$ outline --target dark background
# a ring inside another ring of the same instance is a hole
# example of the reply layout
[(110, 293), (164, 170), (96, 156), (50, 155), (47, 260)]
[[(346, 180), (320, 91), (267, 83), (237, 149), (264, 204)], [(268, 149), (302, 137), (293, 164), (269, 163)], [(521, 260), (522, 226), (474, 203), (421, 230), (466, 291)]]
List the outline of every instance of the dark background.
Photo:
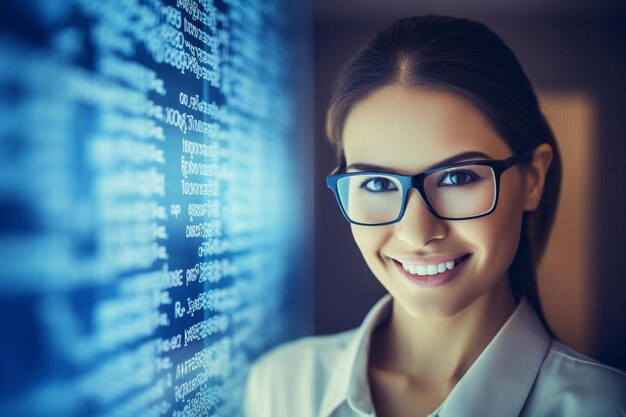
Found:
[(593, 221), (593, 242), (589, 242), (593, 263), (593, 293), (597, 325), (594, 330), (596, 351), (591, 356), (607, 364), (626, 370), (626, 312), (625, 293), (626, 267), (623, 261), (626, 250), (626, 188), (624, 184), (626, 163), (626, 81), (626, 1), (545, 0), (501, 1), (493, 0), (477, 2), (427, 0), (423, 1), (317, 0), (314, 8), (315, 140), (315, 285), (315, 334), (331, 333), (358, 326), (368, 310), (386, 292), (369, 270), (352, 238), (349, 225), (341, 215), (332, 194), (325, 186), (324, 178), (335, 166), (335, 151), (326, 140), (324, 133), (325, 114), (333, 83), (341, 66), (379, 30), (384, 30), (397, 18), (426, 14), (437, 14), (468, 18), (484, 23), (501, 37), (515, 53), (535, 88), (543, 90), (571, 90), (584, 91), (596, 100), (597, 108), (595, 155), (598, 176), (595, 180), (599, 197), (595, 204), (595, 213), (600, 213)]

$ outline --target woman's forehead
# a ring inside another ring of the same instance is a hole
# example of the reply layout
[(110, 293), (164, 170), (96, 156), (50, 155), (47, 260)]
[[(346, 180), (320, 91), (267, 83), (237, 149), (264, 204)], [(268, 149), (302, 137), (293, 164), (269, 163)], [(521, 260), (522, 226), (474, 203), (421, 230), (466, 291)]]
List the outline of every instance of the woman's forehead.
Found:
[(395, 85), (381, 88), (362, 101), (355, 105), (348, 115), (343, 134), (343, 143), (346, 159), (349, 164), (353, 162), (376, 163), (414, 171), (419, 164), (430, 165), (462, 152), (477, 151), (487, 153), (495, 159), (506, 158), (510, 153), (509, 147), (498, 135), (476, 107), (458, 96), (442, 90), (409, 89)]

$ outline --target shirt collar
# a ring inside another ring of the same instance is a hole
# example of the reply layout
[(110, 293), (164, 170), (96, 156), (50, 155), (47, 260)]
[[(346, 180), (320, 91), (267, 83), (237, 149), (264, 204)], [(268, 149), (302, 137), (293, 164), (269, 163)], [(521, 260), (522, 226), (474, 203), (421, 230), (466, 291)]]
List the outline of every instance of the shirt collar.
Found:
[(392, 298), (390, 294), (386, 294), (372, 307), (355, 333), (349, 341), (341, 357), (341, 361), (335, 369), (332, 375), (320, 408), (320, 417), (328, 417), (342, 402), (347, 401), (351, 407), (365, 414), (373, 414), (374, 409), (372, 404), (367, 375), (371, 336), (377, 325), (389, 316), (391, 312)]
[(462, 415), (479, 415), (485, 417), (510, 417), (519, 415), (537, 376), (551, 343), (551, 339), (527, 299), (522, 297), (516, 309), (496, 335), (453, 389), (445, 401), (438, 416), (447, 417)]
[[(485, 417), (501, 417), (518, 416), (524, 404), (551, 343), (549, 336), (527, 300), (523, 297), (513, 313), (488, 345), (453, 389), (435, 415), (439, 417), (450, 417), (462, 415), (479, 415)], [(378, 325), (391, 314), (392, 296), (387, 294), (374, 305), (348, 343), (337, 366), (334, 370), (320, 408), (320, 417), (328, 417), (341, 403), (346, 402), (354, 409), (364, 414), (374, 414), (367, 374), (371, 335)]]

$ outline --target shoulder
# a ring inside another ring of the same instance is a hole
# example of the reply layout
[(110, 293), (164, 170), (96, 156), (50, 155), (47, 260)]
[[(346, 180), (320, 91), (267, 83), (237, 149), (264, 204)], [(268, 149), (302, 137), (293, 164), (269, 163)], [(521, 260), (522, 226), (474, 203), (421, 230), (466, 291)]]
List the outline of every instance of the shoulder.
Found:
[(353, 337), (356, 329), (331, 335), (306, 337), (280, 345), (274, 348), (263, 355), (252, 365), (246, 386), (246, 411), (248, 417), (265, 416), (293, 416), (296, 411), (302, 416), (316, 415), (324, 393), (324, 389), (328, 384), (332, 372), (341, 361), (341, 357), (347, 345)]
[(527, 415), (551, 415), (574, 416), (585, 415), (626, 416), (626, 375), (623, 371), (603, 364), (557, 341), (553, 340), (542, 365), (530, 398), (530, 403), (539, 405), (543, 412), (531, 413)]
[(591, 395), (604, 396), (608, 400), (612, 394), (618, 394), (617, 398), (623, 401), (626, 384), (626, 374), (621, 370), (603, 364), (557, 341), (553, 341), (543, 366), (542, 370), (565, 386), (581, 388), (581, 392)]

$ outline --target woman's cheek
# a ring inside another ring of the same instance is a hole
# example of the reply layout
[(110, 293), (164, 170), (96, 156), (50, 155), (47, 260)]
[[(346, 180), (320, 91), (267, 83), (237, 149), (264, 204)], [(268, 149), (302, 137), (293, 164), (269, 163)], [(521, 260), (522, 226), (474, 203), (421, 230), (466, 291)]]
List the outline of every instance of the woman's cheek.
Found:
[(495, 280), (505, 274), (513, 259), (517, 250), (521, 229), (522, 211), (518, 210), (510, 201), (504, 202), (504, 204), (498, 206), (495, 212), (482, 218), (475, 219), (479, 221), (470, 225), (467, 230), (467, 237), (474, 235), (474, 242), (485, 256), (481, 261), (486, 269), (496, 273)]
[(389, 227), (379, 226), (373, 227), (367, 226), (351, 225), (353, 237), (365, 261), (374, 274), (380, 279), (384, 270), (384, 265), (380, 254), (382, 249), (389, 238), (391, 232)]

